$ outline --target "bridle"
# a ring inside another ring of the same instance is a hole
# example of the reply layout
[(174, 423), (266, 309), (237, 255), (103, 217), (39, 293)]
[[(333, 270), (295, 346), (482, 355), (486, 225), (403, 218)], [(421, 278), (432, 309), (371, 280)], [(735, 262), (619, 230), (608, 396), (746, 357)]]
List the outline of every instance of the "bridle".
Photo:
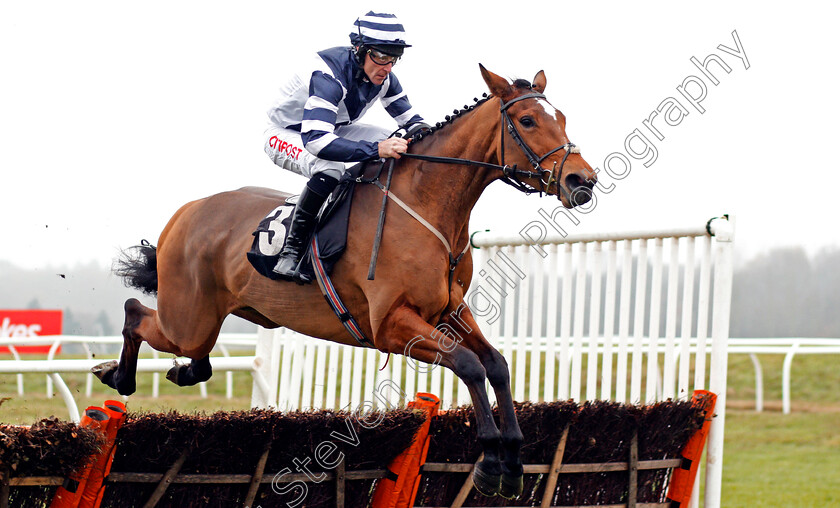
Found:
[[(575, 144), (569, 142), (553, 149), (541, 156), (536, 154), (523, 139), (507, 111), (512, 104), (527, 99), (546, 99), (543, 93), (530, 93), (501, 103), (501, 110), (502, 120), (500, 124), (501, 130), (501, 165), (505, 168), (505, 142), (504, 129), (506, 124), (509, 133), (528, 159), (534, 171), (525, 171), (517, 170), (517, 173), (538, 178), (540, 182), (540, 194), (554, 183), (557, 190), (556, 195), (560, 198), (561, 194), (566, 192), (560, 184), (559, 179), (554, 179), (554, 169), (557, 163), (550, 169), (542, 168), (541, 163), (548, 157), (561, 150), (565, 152), (560, 164), (560, 168), (557, 174), (561, 175), (566, 161), (571, 153), (580, 153)], [(527, 193), (534, 192), (534, 190), (526, 191), (518, 186), (533, 188), (517, 178), (513, 178), (514, 186)]]
[[(570, 142), (555, 148), (540, 157), (528, 146), (515, 126), (507, 111), (512, 104), (527, 99), (544, 99), (545, 95), (541, 93), (529, 93), (501, 103), (500, 109), (501, 115), (500, 127), (501, 131), (500, 164), (495, 164), (465, 159), (405, 153), (401, 156), (430, 162), (467, 165), (485, 167), (501, 171), (503, 175), (501, 180), (507, 184), (526, 194), (538, 192), (542, 194), (548, 190), (553, 183), (556, 187), (556, 194), (559, 200), (563, 194), (571, 201), (567, 191), (561, 185), (559, 179), (554, 179), (554, 170), (557, 164), (556, 160), (552, 169), (543, 168), (541, 164), (545, 159), (563, 149), (565, 153), (560, 163), (560, 168), (557, 174), (561, 176), (564, 165), (571, 153), (581, 153), (577, 146)], [(531, 171), (519, 169), (516, 164), (509, 166), (505, 164), (505, 138), (504, 134), (505, 124), (511, 136), (527, 158), (532, 167)], [(534, 178), (539, 180), (540, 186), (536, 188), (521, 179), (529, 179)]]

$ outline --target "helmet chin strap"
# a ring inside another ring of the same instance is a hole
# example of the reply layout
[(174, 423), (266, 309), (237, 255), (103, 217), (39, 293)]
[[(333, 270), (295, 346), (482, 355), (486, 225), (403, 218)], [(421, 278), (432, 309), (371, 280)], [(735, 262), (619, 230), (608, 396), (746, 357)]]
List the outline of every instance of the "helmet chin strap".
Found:
[(369, 81), (364, 69), (364, 63), (366, 52), (365, 45), (360, 43), (359, 45), (354, 47), (354, 52), (355, 60), (357, 64), (357, 68), (354, 74), (354, 79), (357, 81)]

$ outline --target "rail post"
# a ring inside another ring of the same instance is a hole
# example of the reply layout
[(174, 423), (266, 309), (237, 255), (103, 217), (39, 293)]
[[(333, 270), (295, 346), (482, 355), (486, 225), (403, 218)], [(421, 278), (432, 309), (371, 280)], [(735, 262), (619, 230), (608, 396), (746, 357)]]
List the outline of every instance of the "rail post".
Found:
[(280, 340), (276, 340), (274, 331), (260, 327), (257, 332), (257, 341), (255, 351), (255, 361), (256, 367), (253, 373), (254, 378), (252, 392), (251, 408), (261, 408), (276, 407), (278, 402), (279, 359), (282, 345)]
[(710, 508), (720, 507), (721, 495), (725, 415), (728, 356), (727, 344), (729, 332), (730, 308), (733, 265), (732, 257), (734, 229), (734, 221), (729, 216), (709, 221), (716, 239), (714, 281), (714, 292), (712, 334), (712, 349), (710, 361), (710, 376), (709, 383), (710, 391), (717, 395), (716, 414), (710, 426), (707, 450), (705, 493), (705, 507)]

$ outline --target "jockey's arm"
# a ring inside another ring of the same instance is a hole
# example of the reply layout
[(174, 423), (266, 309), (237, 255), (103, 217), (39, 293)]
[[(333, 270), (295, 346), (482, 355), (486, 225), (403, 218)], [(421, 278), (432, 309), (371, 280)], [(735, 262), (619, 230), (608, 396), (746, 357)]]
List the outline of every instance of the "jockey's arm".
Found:
[(334, 78), (319, 71), (315, 71), (312, 75), (310, 82), (309, 97), (304, 107), (303, 118), (301, 126), (301, 136), (306, 150), (320, 158), (328, 160), (346, 162), (355, 162), (379, 157), (378, 143), (365, 140), (353, 141), (337, 136), (335, 132), (338, 108), (344, 94), (341, 84)]

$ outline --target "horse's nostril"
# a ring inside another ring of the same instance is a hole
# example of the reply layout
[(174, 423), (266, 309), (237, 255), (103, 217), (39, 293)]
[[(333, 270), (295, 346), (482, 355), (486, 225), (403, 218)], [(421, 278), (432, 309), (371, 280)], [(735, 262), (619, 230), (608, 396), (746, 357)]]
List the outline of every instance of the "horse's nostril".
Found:
[(575, 174), (570, 174), (565, 178), (565, 183), (567, 187), (570, 191), (573, 191), (584, 184), (584, 180), (579, 175)]
[(577, 174), (569, 174), (565, 179), (565, 183), (570, 195), (570, 201), (572, 206), (580, 206), (590, 201), (592, 197), (592, 191), (593, 183), (583, 178)]
[(573, 206), (580, 206), (590, 201), (592, 197), (592, 191), (589, 187), (581, 186), (571, 193), (571, 202)]

